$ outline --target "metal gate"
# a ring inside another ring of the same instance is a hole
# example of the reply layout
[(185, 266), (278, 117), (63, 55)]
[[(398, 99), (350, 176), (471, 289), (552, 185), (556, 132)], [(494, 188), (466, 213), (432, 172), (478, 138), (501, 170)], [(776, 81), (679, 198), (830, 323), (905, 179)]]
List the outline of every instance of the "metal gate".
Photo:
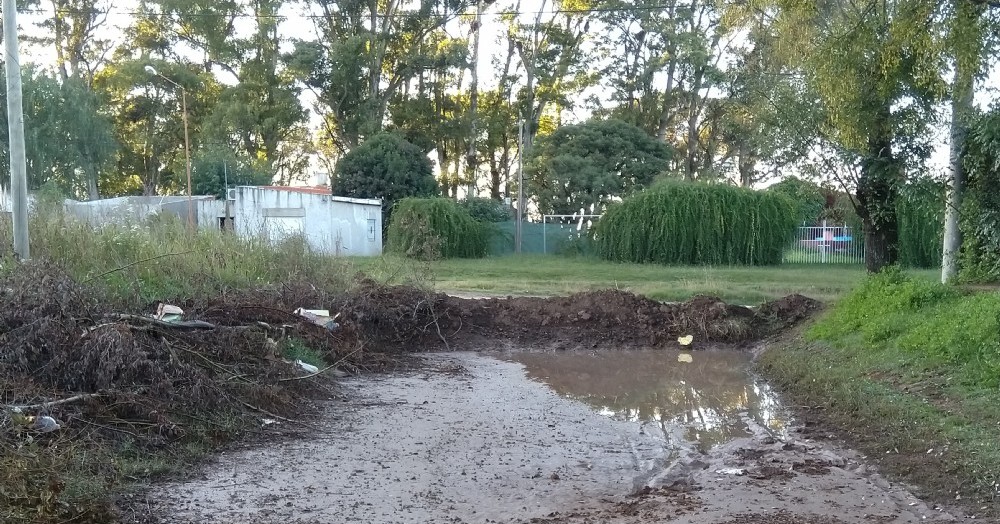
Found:
[(864, 264), (864, 247), (863, 242), (852, 228), (846, 225), (838, 226), (830, 226), (825, 223), (821, 226), (798, 228), (796, 239), (786, 251), (783, 258), (784, 263), (819, 264)]

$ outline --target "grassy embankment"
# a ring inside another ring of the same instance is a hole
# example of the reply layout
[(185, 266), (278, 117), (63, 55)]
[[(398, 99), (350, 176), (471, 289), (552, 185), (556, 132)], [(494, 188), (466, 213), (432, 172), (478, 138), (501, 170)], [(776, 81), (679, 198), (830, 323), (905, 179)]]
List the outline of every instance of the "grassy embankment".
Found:
[(800, 336), (763, 354), (759, 364), (763, 373), (789, 394), (794, 404), (806, 406), (804, 418), (845, 438), (848, 442), (881, 463), (885, 471), (913, 485), (936, 501), (964, 504), (980, 516), (1000, 516), (996, 501), (1000, 488), (1000, 326), (1000, 293), (966, 293), (948, 286), (891, 272), (871, 278), (845, 297)]

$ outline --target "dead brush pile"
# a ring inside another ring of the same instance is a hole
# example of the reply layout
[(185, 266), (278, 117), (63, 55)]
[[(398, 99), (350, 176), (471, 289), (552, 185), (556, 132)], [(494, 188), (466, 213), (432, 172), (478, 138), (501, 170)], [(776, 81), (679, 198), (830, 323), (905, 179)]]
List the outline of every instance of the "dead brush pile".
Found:
[[(287, 288), (221, 297), (203, 304), (184, 304), (189, 317), (207, 322), (199, 328), (181, 328), (132, 312), (125, 312), (102, 300), (100, 291), (80, 285), (53, 267), (38, 265), (18, 269), (13, 276), (0, 281), (0, 420), (0, 522), (111, 522), (108, 495), (119, 490), (123, 481), (147, 476), (172, 462), (184, 462), (190, 449), (208, 449), (261, 426), (263, 419), (279, 420), (293, 417), (310, 408), (308, 399), (323, 391), (323, 383), (281, 357), (281, 343), (293, 336), (323, 354), (325, 361), (346, 366), (362, 364), (361, 347), (349, 332), (331, 332), (290, 313), (307, 301), (324, 299), (316, 290)], [(42, 416), (50, 416), (62, 427), (50, 432), (37, 424)]]

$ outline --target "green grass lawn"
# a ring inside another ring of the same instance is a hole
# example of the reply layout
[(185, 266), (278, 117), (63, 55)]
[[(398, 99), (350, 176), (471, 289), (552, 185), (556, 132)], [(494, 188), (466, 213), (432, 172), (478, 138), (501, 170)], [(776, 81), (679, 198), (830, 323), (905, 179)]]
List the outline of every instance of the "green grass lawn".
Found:
[[(860, 265), (785, 265), (773, 267), (693, 267), (611, 263), (592, 258), (572, 258), (538, 255), (524, 255), (482, 259), (456, 259), (422, 263), (390, 257), (371, 259), (354, 259), (360, 269), (383, 281), (397, 284), (418, 278), (431, 279), (438, 291), (488, 295), (563, 295), (586, 290), (618, 288), (666, 301), (684, 300), (696, 294), (712, 294), (734, 303), (753, 304), (795, 293), (826, 301), (839, 297), (857, 284), (866, 274)], [(937, 271), (923, 270), (912, 272), (920, 278), (937, 279)]]

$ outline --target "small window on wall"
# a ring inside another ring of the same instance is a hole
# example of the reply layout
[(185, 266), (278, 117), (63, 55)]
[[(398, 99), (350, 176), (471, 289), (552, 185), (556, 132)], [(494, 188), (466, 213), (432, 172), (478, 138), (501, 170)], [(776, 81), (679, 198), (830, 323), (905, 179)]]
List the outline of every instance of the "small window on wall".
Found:
[(368, 241), (373, 242), (376, 240), (376, 219), (368, 219)]

